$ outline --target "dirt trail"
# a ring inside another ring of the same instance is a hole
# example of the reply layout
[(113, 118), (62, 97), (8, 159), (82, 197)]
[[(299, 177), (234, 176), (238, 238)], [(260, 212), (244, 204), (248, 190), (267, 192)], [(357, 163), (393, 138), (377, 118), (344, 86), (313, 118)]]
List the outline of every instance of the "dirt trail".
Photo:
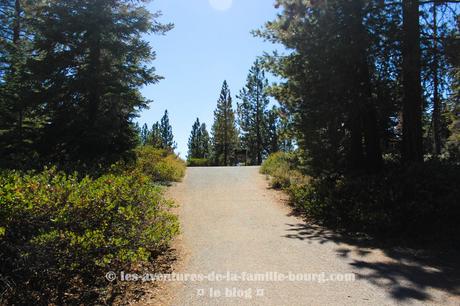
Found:
[[(179, 241), (185, 259), (175, 272), (210, 275), (210, 280), (172, 284), (172, 305), (369, 305), (425, 304), (460, 305), (459, 290), (460, 280), (457, 273), (445, 267), (428, 265), (420, 258), (404, 250), (384, 251), (362, 242), (350, 241), (321, 228), (307, 225), (299, 219), (290, 215), (290, 210), (280, 199), (280, 193), (268, 189), (265, 177), (259, 174), (257, 167), (234, 167), (228, 168), (190, 168), (183, 183), (176, 185), (171, 191), (180, 205), (180, 215), (183, 233)], [(326, 282), (308, 281), (308, 277), (340, 277), (335, 273), (354, 273), (357, 280), (350, 282), (330, 281)], [(274, 281), (276, 274), (292, 278), (294, 274), (304, 274), (304, 281)], [(271, 273), (264, 276), (272, 281), (244, 281), (242, 277), (262, 277), (251, 273)], [(213, 273), (228, 275), (234, 280), (213, 281)]]

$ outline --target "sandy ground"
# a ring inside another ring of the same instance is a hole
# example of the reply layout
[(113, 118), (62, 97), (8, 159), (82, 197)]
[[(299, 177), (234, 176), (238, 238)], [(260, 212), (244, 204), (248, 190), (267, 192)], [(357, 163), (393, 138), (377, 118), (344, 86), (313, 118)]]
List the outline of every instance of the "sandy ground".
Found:
[[(396, 249), (382, 250), (365, 241), (347, 239), (317, 226), (307, 224), (290, 213), (290, 209), (283, 200), (282, 193), (270, 190), (265, 177), (259, 174), (257, 167), (234, 167), (228, 168), (190, 168), (183, 183), (173, 187), (170, 191), (180, 206), (178, 210), (181, 219), (182, 233), (175, 244), (180, 259), (175, 268), (176, 273), (187, 273), (183, 277), (205, 277), (203, 281), (178, 282), (160, 286), (159, 299), (146, 304), (167, 305), (373, 305), (460, 305), (460, 278), (457, 270), (448, 265), (436, 264), (416, 252)], [(345, 277), (337, 273), (354, 273), (355, 281), (318, 281), (318, 278)], [(283, 276), (292, 280), (280, 281)]]

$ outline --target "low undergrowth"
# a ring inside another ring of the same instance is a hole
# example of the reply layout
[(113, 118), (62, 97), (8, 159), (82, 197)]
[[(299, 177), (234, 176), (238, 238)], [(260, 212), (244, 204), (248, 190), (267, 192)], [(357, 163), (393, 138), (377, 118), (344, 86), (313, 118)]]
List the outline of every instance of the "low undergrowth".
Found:
[(185, 164), (174, 155), (155, 149), (139, 149), (137, 162), (129, 167), (115, 166), (117, 170), (97, 177), (83, 176), (77, 173), (69, 174), (50, 168), (37, 172), (6, 171), (0, 172), (0, 256), (2, 260), (0, 271), (2, 289), (7, 289), (0, 303), (22, 305), (35, 304), (104, 304), (119, 293), (117, 283), (109, 283), (104, 276), (109, 271), (132, 271), (133, 267), (145, 265), (155, 268), (155, 262), (168, 248), (169, 243), (179, 230), (178, 218), (169, 211), (174, 203), (164, 197), (164, 188), (157, 183), (180, 180), (185, 170)]
[(186, 163), (173, 153), (166, 150), (155, 148), (151, 146), (143, 146), (136, 149), (136, 162), (132, 165), (128, 167), (130, 171), (148, 176), (152, 180), (159, 183), (177, 182), (181, 180), (185, 174), (186, 168)]
[(360, 232), (385, 239), (410, 241), (419, 244), (431, 244), (446, 241), (453, 245), (460, 246), (458, 220), (460, 220), (460, 168), (457, 164), (446, 161), (428, 161), (423, 164), (403, 167), (388, 164), (383, 172), (373, 175), (346, 176), (337, 174), (311, 178), (302, 174), (291, 154), (277, 153), (269, 158), (261, 168), (261, 172), (270, 175), (272, 186), (283, 189), (289, 194), (292, 204), (309, 218), (328, 226), (350, 232)]
[(278, 152), (269, 156), (264, 162), (261, 166), (260, 172), (269, 176), (271, 184), (273, 188), (288, 190), (293, 186), (303, 186), (309, 183), (310, 178), (302, 173), (299, 169), (300, 169), (300, 162), (298, 156), (294, 153), (290, 153)]
[(189, 167), (207, 167), (212, 165), (211, 161), (209, 159), (205, 158), (189, 158), (187, 162)]

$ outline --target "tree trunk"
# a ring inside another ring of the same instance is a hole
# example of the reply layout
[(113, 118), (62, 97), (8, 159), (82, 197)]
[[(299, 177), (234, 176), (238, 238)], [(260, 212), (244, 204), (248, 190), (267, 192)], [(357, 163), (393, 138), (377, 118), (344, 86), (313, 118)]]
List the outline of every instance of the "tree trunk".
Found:
[(357, 18), (356, 19), (357, 32), (359, 33), (358, 47), (357, 54), (359, 55), (358, 59), (357, 68), (358, 74), (357, 79), (359, 83), (360, 93), (363, 105), (364, 112), (363, 117), (364, 142), (366, 157), (366, 171), (373, 173), (380, 171), (383, 163), (382, 152), (380, 141), (381, 137), (378, 127), (378, 120), (376, 107), (372, 100), (372, 90), (371, 77), (369, 68), (369, 64), (367, 56), (368, 43), (369, 39), (365, 28), (363, 24), (364, 14), (364, 5), (362, 1), (355, 1)]
[(403, 30), (404, 32), (402, 56), (403, 55), (403, 123), (402, 159), (404, 163), (419, 162), (423, 162), (422, 114), (422, 98), (421, 75), (421, 60), (420, 37), (420, 14), (418, 1), (414, 0), (403, 0)]
[[(354, 42), (354, 51), (352, 56), (356, 56), (353, 66), (356, 73), (355, 78), (356, 83), (354, 85), (356, 92), (355, 97), (357, 106), (354, 111), (358, 113), (360, 127), (359, 140), (354, 139), (352, 143), (357, 149), (359, 145), (361, 151), (356, 157), (357, 167), (358, 171), (363, 165), (363, 161), (367, 172), (375, 173), (381, 170), (382, 166), (382, 153), (380, 145), (380, 134), (378, 130), (378, 121), (376, 108), (372, 101), (372, 86), (370, 78), (369, 63), (367, 57), (367, 49), (368, 39), (366, 31), (363, 24), (364, 4), (362, 0), (354, 0), (352, 6), (352, 22), (353, 33), (357, 33), (356, 37), (351, 38)], [(359, 155), (363, 156), (363, 143), (365, 156), (364, 160), (358, 161), (357, 159)], [(353, 136), (352, 137), (357, 138), (359, 135)]]
[[(20, 42), (21, 20), (21, 5), (20, 0), (15, 0), (15, 10), (13, 28), (13, 43), (16, 49), (15, 52), (18, 52), (20, 47)], [(24, 108), (23, 103), (20, 98), (17, 102), (18, 104), (18, 120), (17, 124), (18, 134), (18, 143), (22, 145), (23, 139), (23, 126)], [(16, 78), (16, 67), (12, 66), (12, 72)]]
[(434, 34), (433, 51), (433, 87), (434, 85), (433, 100), (432, 125), (433, 129), (433, 149), (435, 155), (440, 155), (442, 146), (440, 133), (441, 131), (440, 124), (441, 118), (441, 103), (439, 93), (439, 74), (438, 41), (437, 13), (437, 4), (435, 1), (433, 4), (433, 30)]
[(383, 165), (383, 161), (382, 152), (380, 141), (381, 137), (378, 128), (378, 120), (376, 111), (374, 106), (369, 102), (364, 120), (364, 131), (366, 159), (366, 167), (368, 172), (375, 173), (381, 171)]
[(262, 139), (261, 130), (261, 126), (260, 111), (261, 107), (260, 98), (259, 92), (257, 92), (256, 113), (256, 120), (257, 148), (257, 165), (261, 165), (262, 161), (262, 158), (261, 153), (263, 149)]
[[(228, 166), (228, 161), (227, 163), (228, 157), (228, 143), (229, 139), (228, 135), (229, 131), (229, 121), (228, 116), (227, 105), (225, 105), (224, 114), (224, 123), (225, 121), (224, 130), (224, 166)], [(228, 102), (223, 102), (226, 103)]]
[(350, 170), (354, 171), (358, 171), (362, 168), (363, 164), (364, 157), (363, 150), (362, 124), (361, 116), (358, 112), (360, 110), (354, 110), (355, 113), (352, 116), (350, 124), (351, 141), (350, 160)]
[(20, 32), (21, 24), (20, 20), (21, 8), (20, 0), (16, 0), (15, 3), (15, 15), (13, 29), (13, 42), (16, 46), (19, 44), (20, 36)]
[(89, 93), (89, 104), (88, 113), (90, 126), (93, 127), (97, 120), (100, 102), (100, 63), (101, 49), (100, 44), (99, 33), (94, 33), (95, 37), (91, 40), (90, 55), (90, 60), (92, 84), (90, 84)]

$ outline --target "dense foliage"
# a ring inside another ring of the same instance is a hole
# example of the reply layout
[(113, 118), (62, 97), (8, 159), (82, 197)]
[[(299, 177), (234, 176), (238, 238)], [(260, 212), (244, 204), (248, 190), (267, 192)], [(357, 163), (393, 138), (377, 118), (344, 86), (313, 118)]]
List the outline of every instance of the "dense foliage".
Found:
[(392, 168), (388, 167), (383, 174), (354, 177), (345, 177), (313, 180), (308, 186), (299, 188), (294, 186), (290, 189), (294, 202), (299, 204), (308, 215), (332, 226), (341, 228), (345, 227), (349, 230), (365, 232), (378, 237), (402, 239), (409, 243), (441, 243), (460, 248), (458, 221), (460, 217), (459, 194), (458, 186), (460, 182), (458, 174), (460, 170), (458, 166), (446, 165), (433, 160), (423, 165), (414, 165), (401, 169), (397, 167)]
[(168, 150), (173, 151), (176, 147), (173, 134), (172, 127), (169, 120), (169, 115), (167, 110), (165, 110), (165, 112), (159, 124), (159, 130), (161, 137), (162, 148)]
[(241, 130), (241, 146), (247, 151), (249, 159), (249, 163), (253, 165), (261, 165), (263, 158), (267, 155), (269, 147), (269, 127), (268, 112), (269, 98), (267, 90), (268, 86), (268, 81), (265, 76), (265, 73), (260, 62), (256, 61), (249, 71), (246, 86), (240, 92), (237, 98), (241, 100), (237, 105), (238, 125)]
[(157, 148), (150, 146), (144, 146), (136, 149), (136, 161), (133, 167), (128, 168), (136, 173), (138, 172), (142, 175), (146, 175), (152, 180), (159, 183), (178, 182), (185, 174), (186, 166), (184, 161), (174, 154), (167, 150)]
[(211, 149), (211, 140), (205, 123), (201, 123), (198, 117), (194, 124), (193, 123), (191, 134), (188, 143), (188, 149), (189, 147), (188, 156), (188, 160), (210, 160), (212, 152)]
[(302, 173), (299, 169), (302, 163), (298, 154), (293, 152), (289, 153), (281, 152), (276, 153), (272, 154), (265, 160), (260, 169), (260, 172), (269, 176), (271, 180), (272, 187), (282, 189), (288, 190), (292, 186), (305, 186), (309, 182), (309, 178)]
[[(2, 284), (0, 304), (32, 305), (107, 304), (120, 291), (117, 283), (110, 285), (103, 277), (108, 270), (119, 271), (145, 265), (152, 269), (158, 268), (157, 258), (165, 252), (169, 242), (179, 229), (177, 218), (170, 211), (173, 203), (165, 198), (162, 184), (181, 180), (185, 172), (185, 163), (172, 153), (175, 145), (167, 111), (151, 131), (134, 124), (134, 118), (150, 103), (140, 93), (140, 87), (155, 83), (161, 79), (150, 64), (156, 57), (145, 37), (149, 34), (163, 34), (173, 26), (158, 23), (159, 13), (150, 13), (145, 7), (148, 1), (108, 0), (54, 0), (50, 1), (0, 0), (0, 170), (0, 186), (0, 276)], [(5, 281), (15, 285), (4, 288)]]
[(187, 161), (187, 166), (192, 167), (206, 167), (211, 166), (213, 165), (211, 160), (207, 158), (189, 158)]
[(170, 29), (171, 25), (161, 25), (156, 21), (158, 14), (150, 14), (144, 6), (144, 1), (109, 0), (93, 1), (66, 1), (55, 0), (51, 1), (2, 1), (0, 37), (0, 94), (1, 123), (0, 130), (0, 155), (2, 166), (11, 167), (38, 167), (37, 160), (63, 163), (79, 161), (87, 163), (101, 163), (110, 164), (135, 146), (137, 138), (133, 120), (139, 111), (147, 107), (148, 101), (141, 96), (139, 89), (143, 86), (157, 82), (160, 78), (149, 64), (155, 57), (150, 45), (143, 39), (145, 34), (162, 33)]
[(109, 298), (109, 292), (100, 291), (108, 285), (103, 277), (107, 271), (119, 271), (137, 264), (154, 263), (156, 258), (167, 247), (170, 240), (179, 230), (176, 216), (168, 212), (173, 203), (165, 199), (162, 187), (157, 186), (156, 181), (179, 180), (184, 172), (184, 164), (165, 152), (144, 149), (139, 154), (139, 163), (120, 172), (119, 165), (113, 174), (107, 174), (94, 179), (89, 177), (79, 178), (78, 174), (68, 175), (51, 168), (39, 173), (34, 172), (4, 171), (0, 177), (0, 250), (2, 261), (0, 274), (17, 285), (2, 298), (18, 304), (40, 303), (68, 304), (85, 299), (92, 304), (99, 299)]
[(459, 191), (457, 187), (460, 183), (458, 174), (460, 170), (459, 165), (444, 164), (435, 160), (430, 161), (423, 165), (414, 165), (402, 169), (395, 164), (387, 165), (385, 172), (378, 175), (347, 176), (314, 178), (303, 174), (309, 171), (298, 171), (304, 163), (297, 154), (276, 153), (270, 156), (261, 167), (261, 173), (270, 175), (272, 187), (286, 190), (294, 207), (309, 218), (328, 226), (341, 230), (345, 229), (352, 232), (363, 232), (379, 238), (404, 240), (408, 243), (444, 243), (460, 247), (458, 221), (460, 217), (460, 207), (458, 203)]
[[(439, 3), (431, 10), (425, 9), (428, 3), (419, 10), (417, 1), (405, 1), (392, 4), (386, 1), (317, 1), (313, 4), (308, 1), (277, 1), (282, 10), (276, 20), (267, 24), (266, 29), (257, 33), (266, 39), (286, 46), (288, 53), (282, 55), (275, 53), (265, 58), (266, 66), (284, 80), (272, 88), (271, 93), (280, 101), (292, 120), (294, 131), (301, 147), (310, 156), (312, 169), (317, 174), (328, 172), (350, 173), (355, 172), (379, 172), (382, 168), (382, 158), (384, 154), (391, 154), (405, 163), (421, 162), (420, 154), (423, 134), (427, 143), (433, 144), (435, 135), (437, 140), (445, 142), (448, 137), (439, 137), (447, 128), (447, 122), (440, 121), (438, 114), (433, 114), (435, 108), (446, 109), (449, 86), (445, 86), (450, 68), (445, 50), (435, 46), (431, 24), (434, 12), (440, 12), (445, 3)], [(436, 31), (438, 40), (446, 43), (450, 38), (454, 22), (451, 14), (438, 14)], [(426, 22), (420, 25), (418, 15), (424, 15)], [(436, 121), (436, 132), (431, 128)], [(437, 152), (429, 147), (429, 152)]]
[(140, 140), (140, 144), (144, 146), (151, 146), (155, 148), (160, 149), (166, 150), (170, 152), (174, 151), (176, 147), (176, 142), (175, 144), (174, 137), (172, 127), (169, 120), (169, 115), (168, 110), (165, 110), (164, 114), (160, 121), (161, 122), (155, 122), (152, 126), (150, 130), (147, 125), (148, 124), (144, 124), (140, 130), (138, 130)]
[[(459, 5), (449, 1), (422, 2), (413, 0), (391, 1), (301, 1), (277, 0), (277, 7), (281, 9), (275, 20), (267, 23), (265, 28), (255, 34), (272, 42), (286, 46), (285, 54), (275, 53), (264, 56), (265, 67), (281, 79), (269, 92), (279, 101), (299, 146), (297, 158), (293, 160), (282, 154), (270, 156), (261, 170), (273, 176), (274, 184), (289, 191), (295, 204), (300, 207), (311, 217), (337, 227), (363, 231), (378, 235), (424, 237), (455, 236), (458, 227), (454, 220), (459, 217), (458, 195), (459, 157), (456, 142), (458, 138), (458, 30), (456, 21)], [(297, 179), (300, 172), (307, 179)]]
[(236, 162), (236, 155), (238, 147), (238, 134), (232, 102), (232, 97), (227, 82), (224, 80), (219, 99), (217, 103), (217, 107), (214, 113), (214, 123), (212, 127), (213, 164), (217, 165), (224, 166), (234, 165)]

